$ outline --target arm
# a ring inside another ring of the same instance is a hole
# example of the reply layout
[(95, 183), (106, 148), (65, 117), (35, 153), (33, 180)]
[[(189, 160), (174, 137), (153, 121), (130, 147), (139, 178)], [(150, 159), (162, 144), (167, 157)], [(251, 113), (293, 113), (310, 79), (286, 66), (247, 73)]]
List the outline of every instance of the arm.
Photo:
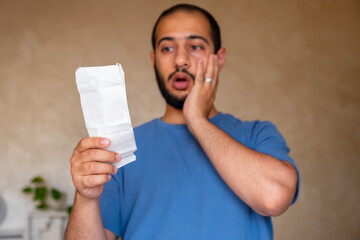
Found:
[(202, 63), (198, 63), (197, 74), (194, 86), (185, 103), (183, 112), (189, 129), (200, 144), (219, 174), (233, 191), (240, 198), (257, 213), (267, 216), (274, 216), (279, 215), (285, 211), (291, 203), (295, 194), (297, 185), (297, 173), (294, 167), (289, 163), (277, 159), (271, 156), (251, 150), (238, 142), (229, 135), (210, 122), (208, 119), (210, 112), (214, 110), (213, 103), (217, 86), (218, 78), (218, 66), (216, 57), (210, 57), (207, 71), (205, 75), (206, 78), (212, 78), (214, 82), (204, 82), (204, 73)]
[(72, 212), (67, 227), (64, 239), (68, 240), (73, 239), (79, 240), (84, 239), (94, 239), (115, 240), (116, 236), (108, 230), (104, 229), (100, 213), (99, 202), (100, 195), (103, 189), (103, 185), (110, 180), (112, 174), (116, 173), (117, 168), (107, 162), (118, 162), (120, 158), (119, 154), (101, 149), (109, 146), (110, 144), (109, 139), (99, 138), (83, 138), (74, 150), (73, 155), (70, 160), (71, 164), (71, 172), (76, 191)]
[(290, 205), (294, 197), (297, 185), (297, 173), (294, 167), (288, 162), (278, 160), (271, 156), (251, 150), (238, 142), (226, 133), (206, 119), (195, 119), (189, 122), (195, 136), (220, 175), (237, 196), (238, 196), (249, 206), (258, 213), (265, 216), (277, 216), (284, 212)]

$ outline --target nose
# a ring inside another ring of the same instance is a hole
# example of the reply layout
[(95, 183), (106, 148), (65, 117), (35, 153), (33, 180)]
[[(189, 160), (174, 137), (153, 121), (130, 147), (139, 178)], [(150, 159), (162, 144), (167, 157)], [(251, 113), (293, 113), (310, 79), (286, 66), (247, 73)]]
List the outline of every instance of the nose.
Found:
[(177, 49), (175, 59), (175, 67), (178, 69), (186, 68), (190, 67), (190, 62), (189, 55), (186, 49), (181, 47)]

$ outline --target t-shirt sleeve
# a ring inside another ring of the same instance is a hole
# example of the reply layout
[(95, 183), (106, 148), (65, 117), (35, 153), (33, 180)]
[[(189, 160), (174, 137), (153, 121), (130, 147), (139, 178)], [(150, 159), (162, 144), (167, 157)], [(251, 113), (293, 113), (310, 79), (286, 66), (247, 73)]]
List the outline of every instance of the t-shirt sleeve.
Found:
[(104, 188), (102, 193), (100, 197), (100, 209), (103, 223), (104, 227), (114, 233), (117, 237), (121, 236), (120, 228), (121, 224), (120, 219), (120, 191), (118, 181), (116, 176), (112, 176), (111, 180), (105, 184), (104, 183)]
[(293, 159), (289, 155), (290, 150), (285, 141), (283, 137), (277, 129), (272, 123), (268, 122), (256, 122), (253, 127), (251, 135), (252, 149), (259, 152), (267, 154), (276, 158), (280, 160), (289, 162), (294, 166), (297, 172), (298, 178), (298, 184), (296, 193), (293, 200), (292, 204), (296, 202), (299, 193), (300, 181), (300, 176), (298, 168)]

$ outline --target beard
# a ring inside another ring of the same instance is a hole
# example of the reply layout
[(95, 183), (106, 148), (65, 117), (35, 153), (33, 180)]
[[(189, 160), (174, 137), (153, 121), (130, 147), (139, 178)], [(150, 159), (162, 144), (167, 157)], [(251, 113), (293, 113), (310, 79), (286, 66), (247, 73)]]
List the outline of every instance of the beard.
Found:
[[(177, 109), (182, 110), (187, 96), (179, 97), (173, 94), (168, 90), (166, 88), (165, 82), (165, 78), (159, 73), (155, 62), (154, 66), (155, 74), (159, 89), (167, 104)], [(168, 82), (172, 78), (175, 73), (180, 72), (186, 73), (194, 82), (195, 80), (195, 76), (187, 71), (186, 69), (177, 69), (176, 71), (169, 75), (169, 76), (167, 80)]]

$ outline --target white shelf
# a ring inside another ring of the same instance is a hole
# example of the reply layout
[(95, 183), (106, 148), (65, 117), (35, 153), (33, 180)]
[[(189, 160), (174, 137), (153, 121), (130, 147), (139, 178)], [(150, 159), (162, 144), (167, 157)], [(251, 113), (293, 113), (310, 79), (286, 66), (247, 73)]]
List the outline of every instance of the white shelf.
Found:
[(0, 240), (23, 240), (24, 238), (24, 232), (21, 230), (11, 230), (5, 231), (7, 230), (4, 230), (0, 231)]

